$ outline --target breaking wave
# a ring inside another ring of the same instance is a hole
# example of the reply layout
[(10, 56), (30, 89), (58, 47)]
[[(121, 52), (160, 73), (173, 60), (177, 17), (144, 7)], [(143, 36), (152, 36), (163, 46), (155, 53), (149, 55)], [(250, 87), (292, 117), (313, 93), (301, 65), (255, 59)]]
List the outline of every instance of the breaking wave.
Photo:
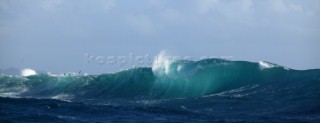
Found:
[(270, 85), (287, 84), (296, 84), (299, 82), (320, 81), (320, 70), (296, 70), (290, 69), (267, 62), (261, 62), (257, 63), (242, 61), (231, 61), (220, 59), (208, 59), (197, 61), (178, 60), (169, 62), (164, 57), (160, 57), (160, 63), (154, 64), (152, 68), (135, 68), (109, 74), (93, 75), (66, 74), (64, 75), (38, 74), (34, 71), (26, 70), (29, 75), (19, 76), (0, 75), (0, 96), (5, 97), (27, 97), (42, 98), (65, 99), (85, 99), (108, 98), (136, 98), (159, 99), (168, 98), (197, 97), (206, 96), (227, 91), (234, 89), (252, 85), (266, 86)]

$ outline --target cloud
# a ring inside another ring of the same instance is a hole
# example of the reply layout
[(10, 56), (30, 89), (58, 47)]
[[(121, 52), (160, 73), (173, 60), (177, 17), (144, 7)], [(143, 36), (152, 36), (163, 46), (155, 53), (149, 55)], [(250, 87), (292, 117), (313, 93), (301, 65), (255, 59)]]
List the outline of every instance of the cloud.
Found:
[(181, 22), (182, 15), (181, 12), (178, 11), (178, 10), (171, 8), (166, 8), (166, 9), (160, 12), (160, 17), (161, 15), (162, 19), (168, 22), (174, 23)]
[(307, 16), (314, 16), (315, 14), (313, 11), (309, 10), (307, 10), (306, 13)]
[(132, 15), (127, 17), (127, 21), (130, 26), (139, 33), (143, 35), (150, 35), (154, 33), (155, 32), (155, 28), (154, 24), (149, 17), (143, 14), (138, 14), (140, 15)]
[(241, 3), (241, 7), (243, 11), (249, 11), (253, 9), (253, 7), (252, 9), (253, 4), (251, 0), (242, 0)]
[(198, 1), (196, 8), (197, 7), (198, 12), (202, 14), (211, 13), (219, 14), (229, 18), (231, 17), (232, 18), (237, 17), (246, 16), (253, 13), (254, 11), (253, 5), (253, 1), (251, 0), (234, 0), (230, 1), (214, 0), (199, 0), (201, 1)]
[(158, 8), (159, 9), (164, 7), (166, 3), (164, 0), (148, 0), (148, 5), (153, 8)]
[(85, 0), (77, 0), (73, 1), (69, 0), (45, 0), (41, 1), (35, 2), (40, 4), (40, 8), (41, 8), (46, 11), (50, 12), (54, 12), (58, 10), (59, 9), (64, 10), (62, 9), (66, 9), (65, 7), (67, 6), (73, 9), (79, 9), (77, 8), (84, 9), (100, 9), (104, 11), (107, 10), (107, 11), (115, 7), (116, 7), (116, 1), (114, 0), (101, 0), (91, 1), (89, 2)]
[(301, 6), (293, 4), (290, 4), (288, 8), (289, 8), (289, 10), (301, 12), (303, 11), (303, 8)]
[[(292, 13), (296, 13), (298, 12), (303, 14), (307, 16), (314, 16), (315, 14), (315, 12), (314, 11), (310, 9), (306, 9), (306, 7), (305, 6), (291, 3), (285, 3), (281, 0), (271, 0), (272, 5), (272, 9), (276, 12), (281, 14)], [(317, 6), (316, 4), (315, 6)]]
[(279, 13), (284, 13), (288, 12), (288, 7), (284, 4), (282, 0), (271, 0), (270, 3), (271, 1), (272, 8), (273, 10)]
[(215, 7), (215, 5), (219, 3), (219, 0), (199, 0), (198, 5), (198, 12), (204, 14), (208, 12), (213, 8)]
[(108, 10), (112, 8), (116, 7), (116, 2), (113, 0), (103, 0), (102, 3), (102, 7), (103, 5), (104, 9)]
[(291, 3), (285, 3), (281, 0), (271, 0), (271, 2), (272, 8), (275, 12), (284, 14), (285, 13), (295, 12), (299, 12), (303, 13), (307, 15), (314, 15), (309, 13), (311, 12), (308, 10), (307, 12), (302, 5), (295, 4)]
[(63, 4), (64, 0), (45, 0), (41, 2), (40, 7), (47, 11), (52, 12), (54, 12), (57, 8)]
[(7, 10), (8, 8), (8, 3), (7, 2), (9, 1), (5, 0), (0, 0), (0, 11), (2, 9), (3, 10)]

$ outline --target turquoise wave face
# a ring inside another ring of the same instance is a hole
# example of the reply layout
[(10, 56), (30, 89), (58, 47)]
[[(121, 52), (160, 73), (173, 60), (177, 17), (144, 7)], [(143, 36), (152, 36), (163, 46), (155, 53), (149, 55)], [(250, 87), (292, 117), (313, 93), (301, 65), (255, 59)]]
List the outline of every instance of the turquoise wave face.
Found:
[(254, 63), (243, 61), (232, 61), (217, 59), (207, 59), (199, 61), (177, 61), (170, 63), (165, 66), (157, 66), (157, 68), (135, 68), (111, 74), (91, 75), (79, 75), (71, 74), (61, 75), (39, 74), (25, 77), (2, 75), (0, 77), (0, 96), (5, 97), (26, 97), (45, 98), (68, 99), (82, 99), (115, 98), (145, 98), (150, 99), (169, 98), (192, 97), (202, 96), (227, 91), (238, 88), (251, 85), (267, 86), (271, 85), (286, 84), (301, 82), (320, 81), (320, 70), (309, 70), (301, 71), (289, 69), (278, 65), (265, 62)]

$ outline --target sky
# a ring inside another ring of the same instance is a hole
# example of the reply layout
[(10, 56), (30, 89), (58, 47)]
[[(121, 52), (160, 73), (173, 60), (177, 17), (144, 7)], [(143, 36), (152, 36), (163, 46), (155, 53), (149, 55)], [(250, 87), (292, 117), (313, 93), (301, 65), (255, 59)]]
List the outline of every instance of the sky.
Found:
[[(0, 0), (0, 68), (4, 69), (9, 67), (28, 68), (56, 73), (81, 71), (95, 74), (111, 72), (132, 67), (129, 63), (124, 65), (108, 62), (110, 56), (117, 58), (136, 56), (155, 56), (164, 50), (175, 56), (190, 56), (194, 58), (199, 58), (203, 56), (227, 57), (233, 60), (250, 61), (254, 62), (267, 61), (295, 69), (311, 69), (320, 68), (320, 0), (182, 0), (142, 0), (136, 1), (128, 0), (12, 0)], [(133, 64), (137, 66), (148, 66), (149, 64), (139, 65)]]

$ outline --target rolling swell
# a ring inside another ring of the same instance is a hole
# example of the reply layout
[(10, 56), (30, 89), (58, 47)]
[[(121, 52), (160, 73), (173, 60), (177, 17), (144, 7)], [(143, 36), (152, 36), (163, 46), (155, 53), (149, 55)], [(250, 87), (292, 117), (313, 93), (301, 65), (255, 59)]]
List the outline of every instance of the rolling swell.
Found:
[(258, 85), (263, 87), (280, 85), (297, 84), (300, 82), (320, 82), (320, 70), (309, 70), (301, 71), (289, 69), (284, 67), (266, 62), (256, 63), (241, 61), (232, 61), (217, 59), (206, 59), (199, 61), (176, 61), (171, 63), (166, 66), (161, 66), (156, 69), (152, 68), (135, 68), (110, 74), (92, 75), (84, 75), (70, 74), (62, 75), (40, 74), (25, 77), (2, 75), (0, 77), (0, 93), (2, 97), (28, 97), (43, 98), (66, 99), (86, 99), (109, 98), (133, 98), (152, 99), (190, 97), (197, 97), (222, 92), (250, 85)]

